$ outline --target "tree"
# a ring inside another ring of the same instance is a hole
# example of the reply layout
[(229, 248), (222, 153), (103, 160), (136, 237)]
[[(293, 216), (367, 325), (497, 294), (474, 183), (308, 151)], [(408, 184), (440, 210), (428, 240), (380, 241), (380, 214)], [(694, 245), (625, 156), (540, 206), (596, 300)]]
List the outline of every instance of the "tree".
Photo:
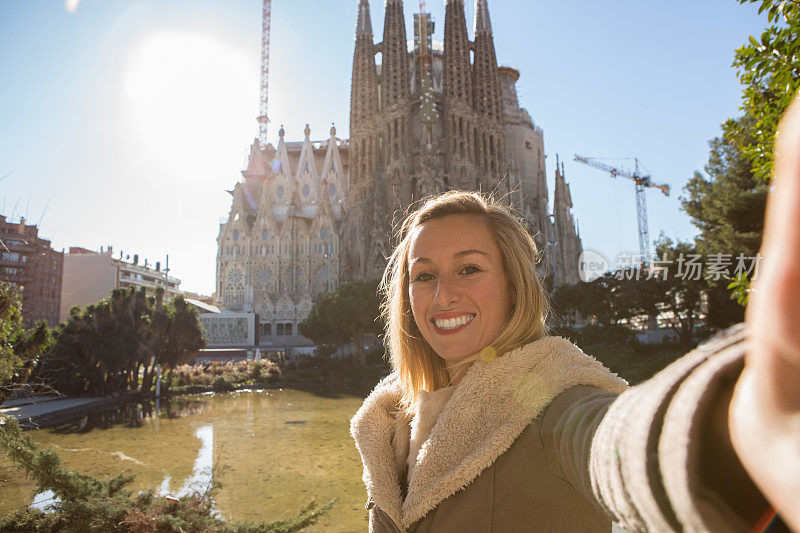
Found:
[(569, 327), (574, 326), (579, 315), (593, 325), (603, 327), (614, 326), (621, 320), (630, 318), (634, 313), (629, 307), (631, 303), (629, 293), (623, 290), (621, 276), (615, 272), (608, 272), (603, 275), (589, 282), (579, 282), (573, 285), (562, 286), (556, 289), (552, 298), (553, 309), (565, 323)]
[[(735, 291), (727, 297), (736, 298), (742, 304), (746, 303), (749, 278), (757, 272), (757, 260), (762, 238), (768, 183), (757, 176), (752, 161), (744, 152), (743, 146), (748, 142), (744, 137), (749, 135), (754, 120), (746, 116), (729, 122), (737, 127), (725, 127), (723, 135), (709, 142), (710, 148), (709, 161), (705, 168), (708, 178), (697, 172), (684, 188), (689, 197), (681, 198), (682, 206), (700, 232), (694, 241), (697, 252), (709, 259), (713, 255), (730, 261), (730, 273), (723, 278), (709, 282), (710, 287), (724, 286)], [(716, 299), (722, 295), (715, 289), (711, 294)], [(719, 302), (715, 309), (725, 308), (725, 303)]]
[(355, 342), (360, 363), (365, 363), (364, 340), (368, 334), (380, 335), (383, 331), (379, 316), (378, 280), (345, 283), (333, 291), (326, 294), (313, 306), (307, 318), (298, 325), (300, 333), (317, 344), (335, 349), (351, 342)]
[(770, 181), (772, 175), (773, 143), (780, 119), (800, 87), (800, 3), (796, 0), (737, 0), (742, 4), (759, 4), (759, 13), (766, 13), (769, 25), (758, 39), (751, 36), (748, 44), (737, 49), (733, 66), (737, 68), (740, 81), (744, 87), (742, 109), (751, 120), (744, 122), (729, 121), (725, 126), (726, 131), (737, 132), (745, 156), (752, 162), (755, 175), (764, 182)]
[[(205, 346), (197, 316), (181, 297), (176, 297), (171, 303), (163, 304), (163, 291), (158, 291), (156, 297), (148, 297), (144, 289), (129, 288), (112, 290), (110, 298), (81, 310), (77, 308), (72, 309), (68, 320), (57, 329), (54, 347), (43, 360), (41, 376), (63, 393), (78, 394), (86, 392), (102, 396), (117, 392), (139, 389), (143, 392), (150, 392), (156, 365), (161, 364), (168, 370), (181, 363), (190, 355)], [(142, 385), (137, 382), (141, 371)]]
[(691, 218), (693, 224), (701, 231), (695, 240), (696, 251), (705, 256), (712, 254), (732, 254), (734, 259), (740, 253), (750, 257), (756, 256), (761, 245), (768, 184), (754, 174), (752, 162), (741, 152), (741, 132), (747, 132), (753, 120), (745, 117), (732, 122), (742, 126), (741, 130), (725, 129), (723, 135), (710, 141), (710, 155), (705, 169), (707, 177), (697, 171), (684, 188), (688, 196), (681, 199), (682, 208)]
[(686, 265), (688, 259), (698, 254), (691, 243), (675, 243), (663, 235), (656, 245), (656, 262), (647, 268), (636, 267), (610, 272), (590, 282), (561, 287), (554, 293), (553, 304), (556, 312), (567, 319), (564, 325), (574, 327), (576, 315), (583, 317), (592, 325), (604, 329), (625, 324), (630, 329), (638, 324), (649, 325), (656, 319), (674, 331), (683, 346), (687, 348), (691, 346), (696, 329), (704, 318), (708, 326), (720, 328), (741, 320), (743, 310), (729, 299), (724, 287), (709, 285), (702, 270), (690, 271)]
[(26, 331), (23, 327), (23, 322), (21, 297), (15, 287), (0, 281), (0, 405), (12, 394), (15, 388), (24, 383), (28, 378), (39, 356), (50, 344), (50, 335), (45, 323), (40, 323), (34, 328)]

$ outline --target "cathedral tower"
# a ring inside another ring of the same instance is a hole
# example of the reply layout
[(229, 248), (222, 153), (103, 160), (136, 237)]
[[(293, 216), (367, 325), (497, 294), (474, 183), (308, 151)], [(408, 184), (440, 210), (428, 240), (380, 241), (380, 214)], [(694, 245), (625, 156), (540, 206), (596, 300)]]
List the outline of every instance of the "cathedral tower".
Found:
[(382, 54), (381, 77), (381, 112), (380, 116), (381, 162), (382, 170), (388, 186), (386, 201), (395, 209), (405, 209), (411, 194), (409, 177), (411, 173), (409, 153), (410, 119), (408, 111), (411, 93), (410, 59), (407, 48), (407, 40), (402, 0), (386, 0), (384, 25), (383, 42), (380, 49)]
[(352, 252), (341, 261), (344, 275), (352, 279), (357, 279), (364, 275), (364, 259), (370, 255), (369, 244), (362, 226), (372, 226), (375, 185), (375, 173), (378, 159), (379, 105), (379, 93), (377, 72), (369, 0), (359, 0), (351, 83), (350, 131), (351, 163), (347, 210), (341, 233), (346, 248)]
[(554, 203), (553, 213), (555, 238), (553, 263), (555, 280), (555, 285), (574, 284), (580, 281), (579, 274), (579, 262), (580, 256), (583, 252), (582, 246), (572, 211), (573, 205), (569, 186), (566, 182), (563, 162), (560, 166), (557, 158), (556, 165)]
[[(475, 0), (474, 44), (473, 87), (473, 107), (485, 129), (481, 138), (476, 140), (476, 161), (482, 170), (492, 176), (505, 172), (506, 162), (506, 151), (503, 121), (503, 109), (497, 61), (487, 0)], [(511, 183), (507, 178), (506, 183)]]
[(470, 57), (470, 43), (468, 39), (463, 0), (447, 0), (445, 17), (443, 73), (444, 113), (448, 169), (448, 186), (466, 189), (476, 188), (477, 183), (470, 179), (473, 174), (473, 164), (475, 160), (475, 150), (474, 137), (478, 133), (472, 118), (473, 84)]
[(375, 60), (375, 53), (369, 4), (369, 0), (360, 0), (355, 39), (355, 48), (353, 60), (351, 86), (350, 129), (352, 152), (360, 164), (357, 168), (353, 168), (351, 174), (351, 187), (361, 188), (367, 186), (374, 170), (377, 126), (379, 104), (378, 99), (378, 81)]

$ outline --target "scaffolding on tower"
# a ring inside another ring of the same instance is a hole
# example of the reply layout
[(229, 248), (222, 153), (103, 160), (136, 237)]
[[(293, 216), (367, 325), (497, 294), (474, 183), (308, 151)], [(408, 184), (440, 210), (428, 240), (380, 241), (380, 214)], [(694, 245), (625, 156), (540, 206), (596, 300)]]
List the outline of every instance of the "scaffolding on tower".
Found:
[(415, 33), (415, 51), (417, 58), (417, 88), (419, 92), (421, 105), (420, 117), (424, 127), (431, 128), (436, 119), (436, 108), (433, 91), (432, 68), (432, 56), (434, 24), (430, 14), (426, 12), (425, 0), (420, 0), (420, 13), (414, 15)]
[(271, 0), (263, 0), (262, 23), (262, 51), (260, 81), (260, 106), (259, 115), (257, 119), (259, 127), (258, 139), (263, 148), (267, 144), (268, 126), (269, 121), (268, 116), (269, 74), (270, 48), (271, 10)]

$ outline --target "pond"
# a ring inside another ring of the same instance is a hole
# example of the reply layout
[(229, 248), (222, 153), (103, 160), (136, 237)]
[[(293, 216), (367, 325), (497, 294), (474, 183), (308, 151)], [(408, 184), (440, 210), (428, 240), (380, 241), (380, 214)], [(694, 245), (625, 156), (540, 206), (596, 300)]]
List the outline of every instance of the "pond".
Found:
[[(213, 473), (222, 485), (216, 497), (215, 509), (226, 519), (275, 521), (295, 515), (302, 505), (312, 499), (321, 505), (337, 498), (336, 504), (310, 531), (363, 531), (367, 530), (366, 495), (361, 479), (361, 462), (349, 433), (349, 421), (364, 399), (351, 396), (324, 396), (292, 390), (270, 390), (180, 397), (155, 409), (149, 405), (135, 404), (101, 413), (57, 427), (27, 432), (39, 443), (57, 450), (68, 467), (96, 477), (108, 477), (123, 473), (138, 473), (132, 490), (153, 489), (162, 494), (180, 495), (207, 487)], [(0, 462), (0, 515), (36, 501), (37, 506), (47, 506), (50, 493), (35, 494), (35, 486), (4, 457)]]

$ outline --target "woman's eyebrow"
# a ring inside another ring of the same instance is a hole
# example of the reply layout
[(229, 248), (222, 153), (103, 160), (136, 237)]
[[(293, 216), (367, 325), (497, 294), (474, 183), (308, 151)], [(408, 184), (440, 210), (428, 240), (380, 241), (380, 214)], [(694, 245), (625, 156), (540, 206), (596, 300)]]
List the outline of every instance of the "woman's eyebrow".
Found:
[[(457, 259), (470, 255), (475, 254), (479, 254), (489, 258), (489, 254), (485, 252), (480, 250), (471, 249), (460, 251), (455, 253), (453, 257)], [(410, 262), (409, 267), (413, 267), (414, 264), (421, 263), (431, 264), (434, 262), (432, 260), (426, 257), (415, 257)]]
[(432, 263), (432, 260), (426, 257), (416, 257), (418, 258), (413, 258), (410, 262), (411, 265), (421, 262), (428, 263)]
[(489, 254), (483, 251), (479, 250), (472, 249), (470, 250), (466, 250), (460, 251), (455, 254), (454, 255), (455, 258), (460, 258), (469, 255), (475, 254), (479, 254), (484, 256), (488, 258), (490, 257)]

